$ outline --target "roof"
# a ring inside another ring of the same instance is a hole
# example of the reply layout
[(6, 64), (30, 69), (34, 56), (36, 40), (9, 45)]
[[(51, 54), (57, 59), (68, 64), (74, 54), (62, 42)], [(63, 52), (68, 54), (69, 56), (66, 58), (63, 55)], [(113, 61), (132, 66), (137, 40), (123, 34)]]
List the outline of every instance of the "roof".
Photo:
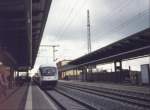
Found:
[(0, 36), (1, 34), (0, 41), (0, 47), (5, 51), (15, 60), (15, 66), (17, 66), (17, 68), (22, 67), (26, 68), (31, 67), (33, 67), (37, 56), (37, 54), (41, 40), (46, 22), (49, 10), (51, 3), (52, 0), (0, 0)]
[(91, 64), (95, 64), (99, 63), (100, 64), (104, 63), (109, 62), (120, 60), (123, 60), (138, 57), (145, 55), (146, 55), (150, 54), (150, 28), (148, 28), (140, 32), (136, 33), (118, 41), (113, 43), (109, 45), (99, 49), (95, 51), (80, 57), (68, 63), (71, 65), (82, 65)]

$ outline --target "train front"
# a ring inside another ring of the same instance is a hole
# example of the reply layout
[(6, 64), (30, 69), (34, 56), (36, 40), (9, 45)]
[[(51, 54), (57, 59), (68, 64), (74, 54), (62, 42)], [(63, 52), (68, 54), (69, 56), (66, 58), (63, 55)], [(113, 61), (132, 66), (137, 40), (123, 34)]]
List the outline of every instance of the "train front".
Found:
[(39, 70), (41, 74), (40, 81), (40, 86), (43, 87), (51, 87), (52, 88), (56, 86), (58, 79), (58, 71), (56, 67), (53, 67), (48, 66), (44, 67), (40, 67)]

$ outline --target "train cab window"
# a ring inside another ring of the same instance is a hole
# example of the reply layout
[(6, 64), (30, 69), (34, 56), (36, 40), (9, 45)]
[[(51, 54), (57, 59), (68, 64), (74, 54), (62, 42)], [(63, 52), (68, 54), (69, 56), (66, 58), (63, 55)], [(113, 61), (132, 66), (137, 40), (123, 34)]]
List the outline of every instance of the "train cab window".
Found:
[(43, 67), (41, 68), (40, 69), (41, 75), (48, 76), (52, 76), (56, 74), (56, 67)]

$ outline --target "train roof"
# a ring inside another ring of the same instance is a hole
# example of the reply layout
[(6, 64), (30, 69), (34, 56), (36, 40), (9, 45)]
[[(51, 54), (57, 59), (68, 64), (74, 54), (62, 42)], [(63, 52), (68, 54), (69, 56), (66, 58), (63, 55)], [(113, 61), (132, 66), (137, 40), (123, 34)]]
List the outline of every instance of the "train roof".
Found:
[(39, 66), (39, 68), (46, 67), (57, 67), (56, 64), (57, 63), (53, 64), (44, 64)]

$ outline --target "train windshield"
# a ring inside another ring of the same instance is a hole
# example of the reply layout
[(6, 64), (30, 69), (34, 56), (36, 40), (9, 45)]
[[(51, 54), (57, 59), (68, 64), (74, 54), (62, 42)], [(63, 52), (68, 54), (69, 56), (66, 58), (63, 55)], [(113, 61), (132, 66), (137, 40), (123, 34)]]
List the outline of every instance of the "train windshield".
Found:
[(56, 67), (44, 67), (40, 68), (41, 75), (46, 76), (54, 76), (56, 73), (57, 72)]

